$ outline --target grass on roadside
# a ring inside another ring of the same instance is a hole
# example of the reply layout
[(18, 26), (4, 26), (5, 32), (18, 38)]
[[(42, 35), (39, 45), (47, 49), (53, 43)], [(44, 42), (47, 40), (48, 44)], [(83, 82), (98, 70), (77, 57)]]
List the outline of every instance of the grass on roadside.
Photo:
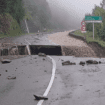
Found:
[(80, 33), (82, 32), (79, 30), (77, 30), (73, 33), (76, 35), (82, 36), (86, 36), (86, 39), (87, 43), (91, 42), (95, 42), (99, 44), (100, 46), (105, 47), (105, 42), (103, 41), (98, 37), (94, 35), (94, 40), (93, 37), (93, 32), (86, 31), (88, 32), (84, 33)]
[(19, 36), (24, 35), (25, 35), (25, 33), (21, 33), (17, 34), (13, 33), (15, 34), (7, 34), (1, 33), (0, 36), (0, 38), (11, 37)]

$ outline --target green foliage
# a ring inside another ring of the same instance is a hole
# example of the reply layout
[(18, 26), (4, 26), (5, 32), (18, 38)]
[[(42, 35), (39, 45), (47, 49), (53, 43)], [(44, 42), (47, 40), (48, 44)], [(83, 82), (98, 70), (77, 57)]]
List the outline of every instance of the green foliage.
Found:
[[(92, 32), (93, 31), (93, 27), (92, 23), (86, 23), (86, 30)], [(86, 14), (84, 15), (86, 16), (90, 16), (92, 15), (88, 13)], [(85, 21), (85, 18), (84, 19)]]
[[(1, 29), (0, 28), (1, 32), (0, 32), (0, 39), (1, 37), (10, 37), (10, 36), (17, 36), (17, 35), (21, 35), (22, 33), (19, 25), (15, 19), (13, 19), (13, 17), (9, 13), (4, 13), (3, 15), (2, 14), (0, 15), (0, 20), (2, 22), (2, 26)], [(4, 22), (6, 22), (4, 23)], [(6, 23), (6, 24), (5, 24)]]
[(102, 8), (98, 6), (97, 5), (93, 11), (93, 14), (96, 16), (102, 16), (102, 23), (100, 24), (95, 24), (95, 31), (97, 36), (100, 37), (102, 38), (100, 39), (105, 39), (105, 27), (104, 29), (105, 25), (105, 10)]
[(48, 29), (47, 32), (52, 32), (54, 30), (52, 29)]
[[(50, 18), (51, 20), (51, 12), (48, 4), (46, 0), (23, 0), (25, 9), (26, 11), (26, 15), (27, 13), (29, 18), (30, 17), (32, 17), (28, 19), (31, 20), (35, 25), (37, 27), (41, 30), (43, 30), (43, 28), (47, 28), (51, 27)], [(27, 16), (25, 17), (26, 19), (27, 17)]]
[[(87, 14), (87, 16), (101, 16), (102, 18), (102, 23), (96, 23), (94, 24), (94, 28), (95, 38), (105, 40), (105, 10), (102, 8), (103, 6), (103, 2), (102, 0), (101, 7), (99, 6), (96, 6), (96, 4), (93, 10), (92, 9), (92, 14)], [(87, 23), (86, 26), (87, 31), (93, 32), (91, 31), (93, 31), (93, 27), (92, 23)]]
[(82, 31), (78, 30), (74, 32), (75, 35), (84, 36), (86, 35), (86, 41), (87, 43), (94, 42), (98, 43), (100, 46), (105, 47), (105, 42), (100, 39), (101, 38), (96, 38), (96, 36), (93, 40), (93, 32), (86, 31), (88, 32), (86, 33), (82, 33), (80, 32)]
[(20, 25), (21, 20), (23, 20), (25, 13), (22, 2), (22, 0), (1, 0), (0, 3), (0, 14), (8, 13), (11, 14), (12, 17), (17, 20), (17, 21)]
[(29, 11), (28, 11), (27, 7), (24, 7), (25, 11), (25, 14), (24, 19), (31, 20), (32, 20), (31, 12)]
[(86, 26), (86, 30), (92, 32), (93, 30), (93, 28), (92, 23), (87, 23)]

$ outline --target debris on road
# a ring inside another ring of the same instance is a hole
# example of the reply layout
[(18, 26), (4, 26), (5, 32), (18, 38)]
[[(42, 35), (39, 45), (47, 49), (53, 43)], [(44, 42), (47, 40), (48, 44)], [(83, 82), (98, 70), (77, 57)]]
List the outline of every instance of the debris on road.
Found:
[(85, 62), (84, 61), (80, 61), (80, 63), (79, 64), (83, 66), (85, 65)]
[(7, 78), (8, 80), (12, 79), (16, 79), (16, 77), (14, 77), (8, 76)]
[(40, 56), (46, 57), (46, 54), (42, 53), (38, 53), (39, 57)]
[(62, 58), (61, 61), (64, 61)]
[(44, 57), (43, 60), (45, 60)]
[(35, 100), (48, 100), (48, 98), (43, 96), (32, 95), (35, 97)]
[(99, 63), (95, 60), (87, 60), (86, 63), (89, 64), (97, 64)]
[(1, 73), (0, 75), (1, 77)]
[(99, 61), (99, 65), (100, 64), (103, 62)]
[(5, 70), (5, 72), (8, 72), (8, 70)]
[(76, 65), (76, 63), (75, 62), (66, 61), (61, 63), (63, 64), (61, 65)]
[(8, 59), (3, 59), (1, 60), (2, 64), (10, 63), (12, 61)]

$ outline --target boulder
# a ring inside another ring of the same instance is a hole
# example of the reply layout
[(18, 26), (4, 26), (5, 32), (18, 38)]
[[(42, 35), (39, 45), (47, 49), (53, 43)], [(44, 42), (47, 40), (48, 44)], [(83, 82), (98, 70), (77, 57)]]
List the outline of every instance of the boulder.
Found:
[(41, 96), (33, 95), (35, 98), (35, 100), (48, 100), (48, 98), (44, 96)]
[(2, 64), (10, 63), (12, 61), (8, 59), (3, 59), (1, 60)]
[(84, 61), (80, 61), (79, 65), (80, 64), (81, 65), (85, 65), (85, 62)]
[(87, 60), (86, 63), (89, 64), (97, 64), (99, 63), (95, 60)]
[(61, 65), (76, 65), (76, 63), (75, 62), (66, 61), (61, 63), (63, 64)]
[(7, 78), (8, 80), (12, 79), (16, 79), (16, 77), (14, 77), (8, 76)]

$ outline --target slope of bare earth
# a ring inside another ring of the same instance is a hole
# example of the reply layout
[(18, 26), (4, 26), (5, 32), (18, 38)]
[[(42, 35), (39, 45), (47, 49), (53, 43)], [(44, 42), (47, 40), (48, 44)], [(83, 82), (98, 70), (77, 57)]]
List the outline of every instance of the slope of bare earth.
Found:
[[(81, 40), (74, 38), (70, 36), (69, 37), (69, 32), (71, 31), (67, 31), (63, 32), (59, 32), (54, 34), (49, 35), (48, 38), (49, 40), (53, 42), (62, 46), (62, 50), (64, 55), (68, 56), (83, 57), (105, 57), (105, 54), (103, 50), (102, 52), (102, 48), (97, 45), (97, 46), (93, 44), (93, 45), (88, 44)], [(98, 48), (98, 52), (97, 50)]]

